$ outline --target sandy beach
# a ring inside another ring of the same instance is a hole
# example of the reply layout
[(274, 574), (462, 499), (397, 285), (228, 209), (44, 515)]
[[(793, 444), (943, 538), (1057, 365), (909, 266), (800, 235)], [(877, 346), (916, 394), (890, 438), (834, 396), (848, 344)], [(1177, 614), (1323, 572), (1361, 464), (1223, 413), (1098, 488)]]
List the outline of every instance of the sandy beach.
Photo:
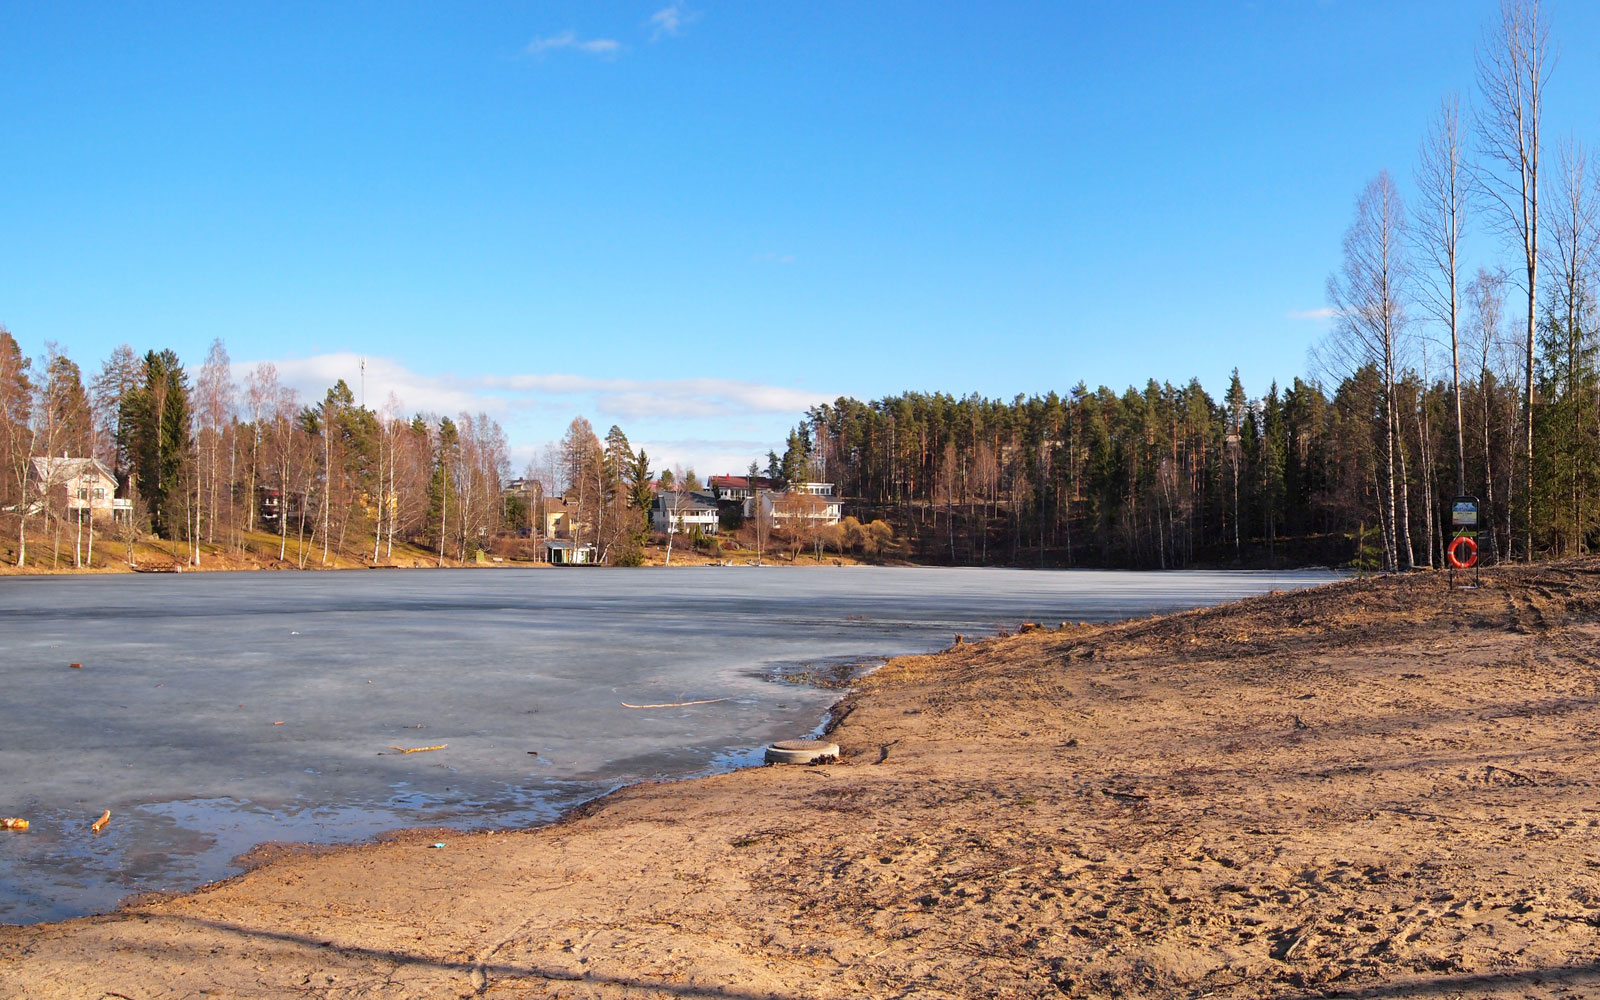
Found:
[(1441, 575), (1362, 580), (1123, 625), (1054, 627), (890, 662), (839, 705), (831, 736), (844, 750), (837, 764), (755, 768), (694, 781), (628, 787), (544, 829), (480, 834), (411, 831), (375, 845), (340, 849), (262, 848), (254, 871), (185, 896), (131, 901), (115, 914), (52, 925), (0, 928), (0, 996), (48, 998), (307, 997), (602, 997), (609, 998), (1542, 996), (1600, 991), (1600, 796), (1593, 779), (1600, 770), (1600, 561), (1486, 572), (1481, 589), (1448, 593)]

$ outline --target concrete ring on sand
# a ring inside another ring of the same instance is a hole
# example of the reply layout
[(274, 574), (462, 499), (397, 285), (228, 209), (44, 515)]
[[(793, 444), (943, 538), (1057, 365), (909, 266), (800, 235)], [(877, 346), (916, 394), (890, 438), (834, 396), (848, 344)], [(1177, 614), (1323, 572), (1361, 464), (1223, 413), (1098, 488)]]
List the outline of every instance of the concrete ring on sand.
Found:
[(768, 746), (765, 753), (765, 763), (809, 764), (824, 758), (838, 759), (840, 753), (840, 747), (835, 743), (818, 740), (787, 740), (776, 742)]

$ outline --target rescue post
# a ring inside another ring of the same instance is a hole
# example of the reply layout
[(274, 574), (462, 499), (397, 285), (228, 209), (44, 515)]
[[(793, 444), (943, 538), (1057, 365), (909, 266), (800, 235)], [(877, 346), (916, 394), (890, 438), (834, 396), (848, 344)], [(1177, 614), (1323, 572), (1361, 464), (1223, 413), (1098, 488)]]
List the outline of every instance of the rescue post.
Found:
[[(1454, 498), (1451, 508), (1451, 540), (1446, 550), (1450, 586), (1452, 590), (1459, 586), (1476, 587), (1479, 581), (1478, 573), (1479, 559), (1478, 529), (1479, 523), (1479, 502), (1477, 496), (1461, 495)], [(1470, 570), (1472, 574), (1471, 583), (1457, 582), (1457, 573)]]

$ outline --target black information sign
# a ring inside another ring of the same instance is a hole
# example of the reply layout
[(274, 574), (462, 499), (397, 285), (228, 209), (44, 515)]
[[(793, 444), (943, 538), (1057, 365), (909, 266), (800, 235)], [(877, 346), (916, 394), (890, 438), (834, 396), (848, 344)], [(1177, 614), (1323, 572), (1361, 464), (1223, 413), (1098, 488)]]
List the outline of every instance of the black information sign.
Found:
[(1454, 498), (1451, 505), (1451, 540), (1445, 552), (1450, 571), (1451, 588), (1456, 586), (1455, 575), (1457, 570), (1472, 570), (1472, 584), (1478, 583), (1477, 570), (1479, 562), (1479, 501), (1475, 496), (1463, 495)]

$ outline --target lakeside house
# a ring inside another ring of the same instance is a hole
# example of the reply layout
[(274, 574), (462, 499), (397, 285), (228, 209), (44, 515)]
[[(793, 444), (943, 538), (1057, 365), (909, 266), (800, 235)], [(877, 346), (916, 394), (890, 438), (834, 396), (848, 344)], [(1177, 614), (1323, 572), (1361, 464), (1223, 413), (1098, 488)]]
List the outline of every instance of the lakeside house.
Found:
[(766, 477), (757, 477), (725, 475), (708, 477), (707, 486), (710, 493), (716, 500), (742, 502), (751, 498), (760, 490), (771, 490), (774, 486), (773, 480)]
[(539, 500), (543, 495), (543, 486), (537, 479), (517, 478), (509, 481), (503, 488), (502, 495), (506, 498), (520, 498), (531, 505)]
[(275, 487), (257, 486), (257, 508), (258, 516), (263, 525), (273, 531), (278, 531), (281, 518), (287, 517), (292, 523), (301, 517), (303, 509), (309, 509), (307, 495), (303, 492), (291, 492), (285, 495), (283, 491)]
[(834, 484), (825, 482), (803, 482), (793, 484), (786, 490), (759, 490), (744, 502), (744, 512), (747, 519), (759, 516), (774, 528), (803, 523), (813, 526), (829, 526), (838, 524), (842, 517), (843, 500), (834, 495)]
[(545, 538), (539, 545), (539, 551), (544, 561), (554, 565), (587, 565), (596, 562), (596, 549), (594, 545), (569, 539)]
[(104, 519), (132, 518), (132, 500), (115, 497), (119, 483), (112, 471), (96, 458), (36, 456), (32, 458), (31, 482), (39, 497), (29, 506), (29, 513), (36, 513), (58, 504), (56, 508), (77, 519)]
[(543, 514), (540, 520), (540, 533), (544, 538), (572, 540), (586, 525), (579, 520), (578, 505), (576, 501), (569, 501), (563, 496), (545, 497)]
[[(538, 512), (544, 500), (543, 484), (536, 479), (516, 478), (507, 483), (502, 490), (502, 499), (507, 511), (508, 525), (521, 537), (539, 536)], [(514, 515), (512, 511), (520, 508), (520, 514)]]
[(716, 496), (701, 493), (668, 491), (657, 494), (651, 507), (650, 516), (652, 528), (658, 531), (669, 533), (699, 529), (705, 535), (716, 535), (720, 529), (720, 510)]
[(574, 565), (593, 564), (597, 559), (596, 545), (581, 541), (580, 534), (586, 526), (579, 518), (578, 504), (574, 501), (569, 502), (564, 496), (544, 497), (544, 511), (539, 524), (542, 536), (538, 548), (543, 561), (559, 565)]
[(770, 477), (720, 475), (708, 477), (707, 484), (713, 498), (721, 504), (724, 511), (749, 520), (760, 516), (769, 526), (782, 527), (786, 524), (806, 523), (812, 526), (828, 526), (836, 524), (842, 519), (843, 500), (835, 495), (834, 483), (815, 481), (793, 483), (780, 490)]

